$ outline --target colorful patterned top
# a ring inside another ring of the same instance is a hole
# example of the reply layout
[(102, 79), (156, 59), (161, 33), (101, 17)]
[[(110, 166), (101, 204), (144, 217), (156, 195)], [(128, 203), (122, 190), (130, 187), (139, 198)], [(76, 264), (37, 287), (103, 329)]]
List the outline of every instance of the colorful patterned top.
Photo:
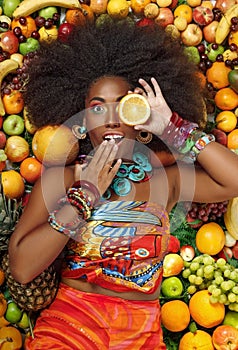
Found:
[(164, 208), (158, 204), (139, 201), (114, 201), (110, 202), (105, 202), (94, 210), (92, 216), (85, 226), (80, 229), (80, 241), (69, 240), (66, 251), (65, 261), (62, 272), (62, 277), (73, 278), (84, 278), (89, 282), (111, 290), (115, 290), (119, 292), (132, 291), (132, 290), (147, 293), (153, 293), (158, 287), (161, 282), (163, 259), (166, 253), (169, 237), (169, 219), (168, 214)]

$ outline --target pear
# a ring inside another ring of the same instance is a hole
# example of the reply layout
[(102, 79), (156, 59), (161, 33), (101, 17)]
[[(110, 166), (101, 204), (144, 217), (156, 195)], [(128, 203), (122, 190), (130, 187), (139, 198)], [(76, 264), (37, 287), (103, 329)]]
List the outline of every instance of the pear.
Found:
[(238, 69), (234, 69), (228, 73), (228, 78), (230, 85), (231, 88), (237, 93), (238, 93)]

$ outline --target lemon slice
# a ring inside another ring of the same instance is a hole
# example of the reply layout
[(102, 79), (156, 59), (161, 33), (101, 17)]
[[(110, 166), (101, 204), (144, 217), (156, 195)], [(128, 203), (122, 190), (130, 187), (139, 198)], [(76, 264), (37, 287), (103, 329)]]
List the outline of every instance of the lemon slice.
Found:
[(123, 97), (120, 102), (119, 105), (118, 109), (119, 117), (124, 124), (132, 126), (140, 124), (144, 124), (149, 118), (150, 116), (150, 106), (146, 98), (140, 94), (136, 94), (132, 93), (134, 94), (129, 94)]

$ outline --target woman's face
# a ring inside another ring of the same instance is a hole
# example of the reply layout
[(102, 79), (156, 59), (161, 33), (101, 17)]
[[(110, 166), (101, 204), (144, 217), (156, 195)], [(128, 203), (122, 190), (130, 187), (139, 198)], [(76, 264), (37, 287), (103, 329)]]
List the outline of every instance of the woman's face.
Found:
[(114, 76), (112, 77), (103, 77), (93, 83), (89, 89), (86, 99), (86, 127), (89, 133), (92, 145), (95, 147), (102, 143), (103, 140), (109, 140), (113, 138), (119, 146), (119, 150), (128, 140), (134, 140), (138, 132), (132, 127), (124, 124), (120, 121), (117, 110), (118, 104), (124, 95), (125, 96), (130, 88), (129, 83), (120, 77)]

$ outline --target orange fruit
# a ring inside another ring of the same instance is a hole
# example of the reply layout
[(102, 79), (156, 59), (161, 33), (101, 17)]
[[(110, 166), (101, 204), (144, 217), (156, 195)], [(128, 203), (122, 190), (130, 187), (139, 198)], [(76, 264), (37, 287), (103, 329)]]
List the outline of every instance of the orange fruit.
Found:
[(227, 147), (230, 149), (238, 149), (238, 129), (235, 129), (231, 131), (227, 136)]
[(5, 342), (1, 344), (1, 350), (11, 350), (16, 349), (14, 350), (21, 349), (22, 349), (23, 338), (21, 333), (16, 327), (10, 326), (5, 326), (0, 329), (0, 339), (6, 339), (6, 341)]
[(47, 166), (69, 164), (75, 160), (78, 154), (79, 150), (79, 146), (77, 138), (73, 134), (71, 130), (67, 127), (63, 125), (49, 125), (38, 129), (35, 133), (32, 140), (32, 150), (36, 158), (42, 163)]
[(177, 275), (181, 272), (184, 267), (184, 262), (182, 258), (179, 254), (174, 253), (170, 253), (165, 256), (163, 264), (163, 276), (166, 277)]
[(4, 94), (2, 99), (5, 111), (8, 114), (18, 114), (22, 111), (24, 106), (24, 102), (22, 94), (19, 90), (12, 90), (10, 94)]
[(184, 17), (187, 21), (188, 24), (192, 22), (193, 16), (193, 12), (192, 7), (186, 4), (181, 4), (176, 7), (174, 11), (174, 18), (179, 16)]
[(225, 132), (230, 132), (235, 129), (235, 128), (237, 124), (237, 118), (235, 114), (231, 111), (229, 111), (225, 110), (217, 114), (216, 119), (215, 117), (216, 124), (216, 128), (221, 130)]
[(201, 290), (193, 294), (189, 302), (189, 308), (191, 316), (195, 322), (201, 326), (206, 328), (210, 328), (214, 327), (218, 325), (223, 321), (225, 314), (225, 305), (220, 303), (214, 303), (214, 304), (210, 302), (210, 293), (206, 290)]
[(225, 241), (225, 234), (222, 228), (218, 223), (214, 222), (208, 222), (210, 223), (203, 224), (198, 230), (196, 234), (196, 245), (198, 250), (202, 253), (211, 255), (215, 255), (219, 253), (222, 249), (224, 247)]
[(207, 68), (206, 75), (207, 81), (211, 83), (215, 89), (220, 89), (228, 86), (229, 85), (228, 74), (231, 70), (230, 68), (226, 66), (224, 62), (220, 62), (216, 61), (217, 62), (213, 62), (212, 66), (208, 69)]
[(0, 268), (0, 286), (2, 286), (5, 280), (5, 275), (4, 271)]
[(127, 0), (111, 0), (108, 3), (107, 8), (107, 12), (111, 18), (120, 19), (126, 18), (129, 12), (129, 4)]
[(213, 344), (212, 342), (212, 338), (210, 334), (202, 330), (197, 330), (194, 333), (190, 332), (185, 333), (180, 340), (179, 346), (179, 350), (214, 350)]
[(167, 329), (172, 332), (180, 332), (187, 328), (189, 324), (190, 320), (190, 313), (188, 305), (187, 305), (184, 301), (180, 300), (175, 300), (169, 301), (163, 304), (161, 308), (161, 322), (163, 326)]
[(217, 92), (214, 99), (216, 106), (222, 110), (231, 110), (235, 109), (238, 105), (238, 95), (232, 88), (226, 87), (228, 88), (223, 88), (218, 91)]
[(22, 177), (17, 171), (13, 170), (9, 170), (1, 172), (3, 190), (4, 194), (9, 198), (13, 199), (17, 199), (19, 198), (23, 195), (25, 190), (25, 186), (24, 181)]
[(36, 158), (32, 157), (28, 157), (21, 162), (20, 167), (20, 173), (23, 178), (28, 182), (31, 183), (35, 183), (36, 181), (41, 175), (44, 169), (44, 167), (41, 162), (39, 162)]
[(143, 14), (144, 12), (145, 6), (149, 4), (150, 2), (151, 4), (151, 0), (131, 0), (130, 2), (130, 6), (134, 13), (137, 14)]
[(12, 30), (16, 27), (20, 27), (23, 35), (27, 38), (31, 37), (31, 35), (33, 31), (37, 31), (37, 27), (35, 23), (35, 20), (30, 16), (25, 16), (26, 22), (25, 24), (21, 24), (19, 20), (19, 19), (16, 18), (12, 19), (11, 26), (11, 30)]
[(204, 0), (203, 2), (202, 0), (201, 6), (209, 8), (212, 10), (214, 6), (212, 2), (213, 1), (208, 0)]
[(5, 313), (7, 309), (7, 302), (3, 294), (1, 292), (0, 294), (0, 317), (4, 316)]
[(118, 109), (119, 117), (124, 124), (133, 126), (134, 125), (143, 124), (149, 119), (150, 115), (150, 106), (146, 98), (140, 94), (136, 94), (132, 93), (127, 95), (122, 98), (119, 104)]
[(6, 320), (4, 316), (1, 316), (0, 319), (0, 328), (1, 328), (10, 324), (10, 322)]
[(92, 23), (93, 23), (94, 19), (94, 13), (91, 7), (85, 4), (81, 4), (82, 9), (78, 8), (79, 9), (68, 9), (66, 12), (66, 22), (77, 26), (84, 26), (87, 22)]

